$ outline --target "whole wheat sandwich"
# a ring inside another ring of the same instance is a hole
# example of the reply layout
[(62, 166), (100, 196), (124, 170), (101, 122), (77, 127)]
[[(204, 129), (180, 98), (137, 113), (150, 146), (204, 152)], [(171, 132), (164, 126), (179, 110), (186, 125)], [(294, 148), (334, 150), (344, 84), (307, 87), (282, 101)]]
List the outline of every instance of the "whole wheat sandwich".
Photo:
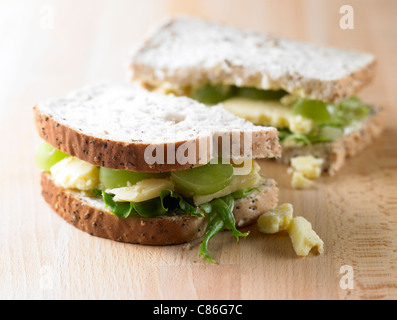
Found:
[(278, 128), (283, 151), (282, 161), (288, 164), (293, 157), (311, 155), (324, 159), (324, 169), (334, 175), (344, 164), (346, 159), (367, 147), (382, 132), (382, 113), (380, 108), (364, 103), (354, 95), (373, 80), (376, 68), (376, 59), (369, 54), (348, 51), (284, 39), (231, 26), (207, 21), (186, 16), (177, 16), (168, 19), (152, 30), (149, 36), (133, 53), (130, 66), (133, 80), (150, 90), (190, 97), (208, 105), (220, 105), (233, 113), (258, 125), (273, 126)]
[(188, 98), (150, 92), (136, 85), (101, 84), (76, 90), (62, 98), (44, 101), (34, 107), (35, 124), (43, 142), (38, 148), (36, 156), (37, 164), (42, 171), (41, 180), (43, 196), (57, 214), (76, 227), (92, 235), (122, 242), (157, 246), (181, 244), (203, 237), (200, 253), (209, 260), (213, 261), (208, 250), (208, 241), (221, 231), (230, 230), (237, 239), (248, 235), (237, 230), (256, 222), (259, 216), (278, 204), (278, 189), (276, 181), (262, 177), (259, 166), (254, 159), (279, 157), (281, 152), (277, 130), (270, 127), (257, 126), (234, 115), (221, 107), (212, 108)]

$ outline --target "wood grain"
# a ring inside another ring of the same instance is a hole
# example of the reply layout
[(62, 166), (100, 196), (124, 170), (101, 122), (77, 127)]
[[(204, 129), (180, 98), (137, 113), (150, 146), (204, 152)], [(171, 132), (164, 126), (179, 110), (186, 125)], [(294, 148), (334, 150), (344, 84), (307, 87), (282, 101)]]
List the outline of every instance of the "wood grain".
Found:
[[(355, 10), (355, 30), (339, 29), (339, 9), (345, 1), (289, 0), (274, 1), (252, 0), (180, 0), (118, 1), (116, 6), (108, 1), (81, 1), (71, 0), (21, 2), (5, 0), (0, 3), (0, 36), (2, 43), (0, 53), (0, 132), (3, 146), (0, 161), (0, 299), (393, 299), (397, 297), (397, 161), (396, 99), (397, 1), (349, 1)], [(261, 160), (264, 175), (278, 179), (281, 191), (280, 203), (289, 202), (294, 204), (296, 214), (307, 218), (325, 242), (325, 255), (296, 258), (287, 234), (283, 233), (273, 236), (262, 236), (254, 226), (248, 239), (236, 244), (228, 234), (221, 234), (210, 246), (218, 265), (210, 265), (198, 258), (198, 243), (193, 243), (190, 251), (183, 246), (162, 248), (128, 245), (91, 237), (67, 224), (52, 212), (41, 197), (39, 173), (34, 164), (34, 150), (39, 140), (34, 128), (32, 108), (39, 100), (60, 95), (83, 85), (104, 81), (127, 81), (126, 66), (129, 50), (143, 35), (149, 26), (167, 14), (181, 12), (232, 23), (240, 26), (302, 40), (372, 52), (379, 57), (379, 70), (376, 81), (361, 94), (366, 100), (388, 107), (387, 131), (373, 146), (348, 162), (347, 166), (335, 177), (321, 177), (314, 189), (306, 191), (292, 190), (285, 166)], [(340, 286), (340, 267), (351, 265), (354, 271), (354, 290), (343, 290)], [(53, 24), (47, 25), (46, 15), (53, 10)]]

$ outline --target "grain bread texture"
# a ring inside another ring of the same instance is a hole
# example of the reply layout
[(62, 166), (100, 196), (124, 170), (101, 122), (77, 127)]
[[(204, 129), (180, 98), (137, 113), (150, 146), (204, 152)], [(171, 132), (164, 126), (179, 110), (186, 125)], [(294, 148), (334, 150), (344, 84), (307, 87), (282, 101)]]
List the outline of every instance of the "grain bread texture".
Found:
[[(120, 242), (156, 246), (175, 245), (189, 242), (202, 237), (205, 232), (208, 223), (207, 218), (199, 218), (186, 215), (167, 216), (154, 218), (137, 218), (119, 219), (108, 211), (102, 199), (90, 196), (85, 193), (62, 188), (54, 184), (49, 173), (41, 173), (42, 194), (45, 200), (59, 216), (77, 228), (91, 235)], [(279, 189), (273, 180), (264, 180), (257, 186), (260, 191), (255, 191), (249, 197), (236, 201), (234, 213), (237, 227), (245, 227), (255, 222), (260, 215), (277, 206)]]
[(340, 140), (332, 143), (316, 143), (309, 146), (300, 146), (296, 147), (288, 146), (283, 146), (283, 156), (278, 161), (289, 165), (292, 158), (300, 156), (304, 156), (311, 155), (315, 157), (324, 159), (323, 169), (331, 175), (335, 175), (345, 164), (348, 158), (355, 156), (373, 143), (381, 134), (384, 128), (384, 108), (374, 107), (372, 115), (368, 117), (359, 130), (350, 133)]
[(276, 128), (257, 126), (237, 117), (220, 107), (211, 108), (187, 98), (150, 92), (134, 85), (101, 84), (84, 88), (71, 93), (64, 98), (47, 100), (34, 107), (35, 121), (39, 136), (63, 152), (95, 165), (115, 169), (129, 170), (139, 172), (165, 172), (190, 168), (204, 165), (217, 155), (233, 158), (265, 158), (280, 157), (281, 151)]
[(254, 87), (273, 90), (282, 89), (290, 93), (295, 93), (308, 98), (326, 101), (335, 101), (352, 96), (373, 80), (377, 63), (375, 57), (370, 54), (348, 51), (280, 38), (265, 34), (186, 16), (176, 16), (168, 19), (152, 30), (146, 40), (133, 52), (130, 67), (132, 74), (132, 80), (140, 82), (149, 87), (159, 87), (165, 84), (175, 90), (200, 86), (206, 83)]
[(277, 184), (274, 180), (270, 179), (264, 179), (258, 184), (257, 188), (249, 195), (246, 198), (235, 200), (234, 213), (233, 211), (236, 221), (236, 226), (242, 228), (250, 225), (256, 222), (261, 215), (272, 209), (276, 207), (278, 203), (278, 196), (279, 190)]

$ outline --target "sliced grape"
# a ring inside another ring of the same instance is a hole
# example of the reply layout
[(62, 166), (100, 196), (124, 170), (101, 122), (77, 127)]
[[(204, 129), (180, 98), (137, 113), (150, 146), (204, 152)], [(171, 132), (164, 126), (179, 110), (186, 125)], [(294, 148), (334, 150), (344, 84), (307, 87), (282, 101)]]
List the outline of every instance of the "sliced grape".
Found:
[(209, 105), (214, 105), (226, 100), (234, 95), (236, 88), (231, 86), (227, 86), (215, 85), (208, 84), (198, 89), (193, 92), (191, 97), (196, 100), (202, 103)]
[(362, 104), (361, 100), (357, 97), (354, 96), (348, 99), (343, 100), (338, 104), (343, 108), (350, 109), (354, 109), (361, 106)]
[(50, 168), (58, 162), (67, 157), (69, 157), (70, 156), (66, 154), (55, 148), (50, 144), (44, 141), (38, 146), (38, 147), (36, 151), (36, 155), (35, 157), (37, 166), (42, 170), (46, 172), (50, 172)]
[(113, 189), (126, 187), (129, 185), (134, 185), (140, 181), (147, 179), (159, 179), (164, 178), (168, 176), (168, 174), (161, 174), (151, 173), (137, 172), (122, 170), (118, 170), (101, 167), (99, 173), (100, 184), (101, 184), (103, 188), (108, 189)]
[(326, 122), (331, 120), (332, 116), (327, 108), (327, 104), (321, 101), (317, 100), (302, 99), (298, 99), (295, 103), (292, 110), (293, 114), (302, 116), (313, 120), (317, 122)]
[(219, 163), (217, 164), (208, 164), (204, 166), (192, 169), (180, 171), (172, 172), (171, 175), (177, 186), (185, 191), (190, 192), (196, 195), (207, 195), (215, 193), (227, 187), (230, 183), (233, 177), (234, 170), (232, 164), (225, 164)]
[(320, 129), (320, 137), (322, 137), (329, 140), (330, 141), (337, 141), (341, 139), (342, 139), (344, 134), (342, 129), (337, 127), (330, 126), (326, 126)]
[(355, 97), (351, 97), (351, 98), (341, 101), (338, 106), (339, 110), (347, 120), (360, 120), (364, 118), (369, 115), (371, 111), (371, 107), (363, 103), (359, 98)]
[(287, 94), (288, 93), (283, 90), (265, 90), (254, 88), (247, 87), (243, 87), (238, 89), (238, 96), (241, 97), (253, 100), (279, 100)]

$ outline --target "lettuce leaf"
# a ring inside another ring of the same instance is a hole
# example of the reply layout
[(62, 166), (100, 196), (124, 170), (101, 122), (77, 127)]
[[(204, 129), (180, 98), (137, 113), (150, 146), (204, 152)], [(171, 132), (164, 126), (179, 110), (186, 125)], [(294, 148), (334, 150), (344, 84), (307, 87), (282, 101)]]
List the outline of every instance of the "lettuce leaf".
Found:
[(292, 133), (289, 129), (279, 129), (279, 136), (280, 142), (283, 142), (287, 140), (291, 140), (295, 141), (298, 145), (310, 145), (314, 143), (323, 142), (330, 142), (331, 140), (330, 138), (313, 133), (309, 134)]
[(235, 200), (246, 198), (249, 195), (255, 190), (258, 190), (256, 191), (260, 192), (260, 188), (256, 187), (252, 187), (237, 191), (232, 194)]
[(216, 199), (199, 207), (195, 207), (180, 195), (170, 190), (162, 190), (160, 197), (140, 203), (128, 202), (118, 202), (114, 201), (114, 196), (103, 191), (97, 190), (92, 190), (95, 195), (102, 197), (107, 207), (109, 207), (111, 212), (121, 219), (125, 219), (131, 217), (140, 217), (151, 218), (160, 216), (179, 211), (193, 216), (200, 217), (208, 216), (208, 225), (202, 242), (200, 248), (200, 254), (212, 264), (217, 262), (210, 256), (208, 246), (211, 239), (220, 232), (226, 230), (230, 230), (233, 236), (239, 241), (240, 237), (247, 237), (250, 232), (244, 233), (237, 230), (236, 223), (233, 213), (235, 199), (243, 198), (257, 188), (247, 188), (224, 197)]
[(235, 197), (232, 194), (230, 195), (216, 199), (207, 204), (201, 206), (206, 213), (209, 217), (209, 222), (205, 234), (204, 239), (200, 247), (200, 255), (204, 256), (208, 261), (212, 263), (216, 263), (216, 261), (210, 256), (208, 246), (211, 239), (217, 234), (225, 230), (229, 230), (232, 231), (232, 235), (236, 238), (238, 243), (240, 237), (247, 237), (249, 234), (249, 232), (243, 233), (237, 230), (236, 226), (236, 222), (233, 213)]
[[(294, 107), (295, 112), (309, 118), (316, 120), (316, 126), (313, 131), (307, 134), (292, 133), (288, 128), (279, 128), (279, 138), (281, 142), (288, 140), (293, 141), (299, 145), (310, 145), (315, 143), (328, 142), (339, 140), (338, 137), (344, 133), (344, 129), (356, 121), (361, 121), (371, 113), (371, 106), (363, 103), (359, 98), (353, 96), (338, 103), (325, 104), (322, 102), (306, 99), (300, 99), (299, 103)], [(315, 108), (314, 104), (319, 104), (321, 108)], [(333, 132), (328, 128), (336, 128)], [(328, 111), (329, 116), (326, 115)], [(340, 132), (339, 135), (337, 128)]]
[(212, 263), (216, 263), (216, 260), (215, 260), (210, 256), (208, 248), (209, 241), (217, 234), (225, 230), (225, 224), (224, 222), (220, 216), (214, 216), (214, 218), (209, 226), (206, 231), (203, 242), (201, 243), (200, 250), (200, 255), (202, 256), (208, 261)]
[(171, 190), (163, 190), (161, 193), (161, 198), (163, 203), (167, 197), (174, 199), (178, 202), (176, 207), (174, 203), (174, 209), (176, 208), (180, 209), (184, 212), (193, 216), (200, 217), (204, 217), (203, 211), (199, 208), (191, 204), (187, 201), (180, 195), (176, 193)]
[(138, 217), (151, 218), (165, 215), (173, 212), (179, 209), (180, 210), (187, 214), (198, 217), (204, 217), (203, 211), (187, 202), (183, 197), (171, 190), (162, 190), (160, 197), (146, 201), (137, 203), (133, 202), (117, 202), (113, 200), (114, 196), (103, 191), (97, 190), (93, 190), (94, 194), (102, 197), (107, 207), (111, 209), (111, 213), (115, 214), (118, 218), (125, 219), (131, 217)]
[(97, 190), (93, 190), (93, 193), (97, 196), (101, 196), (103, 199), (105, 203), (106, 207), (110, 208), (112, 213), (118, 217), (118, 218), (123, 219), (130, 217), (131, 215), (136, 216), (138, 215), (131, 204), (132, 203), (124, 202), (116, 202), (113, 200), (114, 196), (106, 193), (103, 191)]

